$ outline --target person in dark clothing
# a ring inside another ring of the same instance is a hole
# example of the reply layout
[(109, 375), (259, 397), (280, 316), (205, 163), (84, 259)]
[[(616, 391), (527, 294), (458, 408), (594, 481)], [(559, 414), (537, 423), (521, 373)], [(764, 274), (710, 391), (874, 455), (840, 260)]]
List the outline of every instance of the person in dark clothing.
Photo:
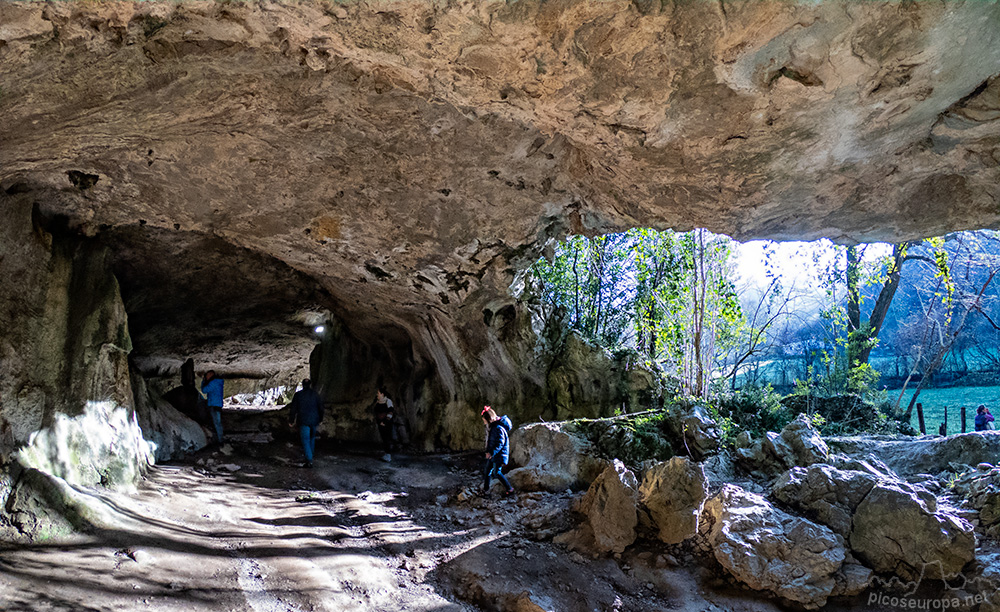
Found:
[(324, 408), (322, 398), (311, 386), (311, 382), (309, 378), (302, 380), (302, 389), (295, 393), (290, 404), (289, 425), (291, 427), (298, 423), (301, 440), (305, 457), (305, 467), (312, 467), (313, 463), (316, 434), (317, 428), (324, 416)]
[(391, 456), (395, 421), (394, 406), (392, 400), (388, 398), (384, 387), (380, 386), (377, 390), (376, 396), (376, 400), (373, 406), (373, 410), (379, 434), (383, 444), (384, 454), (382, 459), (387, 462), (391, 462)]
[(995, 420), (992, 414), (990, 414), (989, 410), (984, 404), (977, 407), (977, 414), (975, 418), (975, 431), (986, 431), (992, 429), (991, 423)]
[(488, 429), (487, 445), (485, 454), (484, 479), (482, 494), (486, 495), (490, 492), (491, 478), (495, 474), (506, 487), (505, 495), (511, 495), (515, 490), (502, 472), (502, 468), (507, 464), (509, 455), (509, 434), (512, 424), (507, 416), (499, 417), (490, 406), (484, 406), (481, 415)]
[(224, 394), (224, 384), (222, 378), (217, 377), (214, 370), (210, 370), (205, 373), (201, 386), (202, 393), (206, 396), (208, 408), (216, 437), (216, 442), (220, 444), (224, 442), (221, 414)]

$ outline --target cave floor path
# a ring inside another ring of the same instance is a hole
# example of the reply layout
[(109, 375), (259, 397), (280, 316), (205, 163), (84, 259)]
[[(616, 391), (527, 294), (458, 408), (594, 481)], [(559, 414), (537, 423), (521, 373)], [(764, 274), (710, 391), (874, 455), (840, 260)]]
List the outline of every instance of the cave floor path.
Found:
[(236, 444), (202, 451), (183, 461), (153, 467), (135, 495), (102, 495), (102, 502), (114, 524), (91, 535), (73, 540), (0, 549), (0, 610), (103, 610), (232, 610), (260, 612), (404, 610), (446, 612), (475, 609), (446, 599), (426, 579), (427, 572), (496, 534), (455, 524), (439, 530), (414, 521), (410, 509), (431, 506), (444, 490), (459, 488), (472, 473), (457, 466), (470, 460), (468, 455), (405, 458), (388, 464), (362, 453), (328, 453), (317, 456), (314, 469), (302, 468), (298, 447), (288, 442), (265, 445)]

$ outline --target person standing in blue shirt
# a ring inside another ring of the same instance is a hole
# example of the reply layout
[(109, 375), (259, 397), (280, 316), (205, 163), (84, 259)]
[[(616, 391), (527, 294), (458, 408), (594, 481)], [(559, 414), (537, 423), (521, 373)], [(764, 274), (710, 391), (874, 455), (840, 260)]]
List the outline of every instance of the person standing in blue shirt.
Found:
[(222, 404), (223, 406), (224, 386), (223, 379), (217, 377), (214, 370), (208, 370), (204, 376), (201, 386), (202, 392), (206, 397), (212, 421), (216, 436), (216, 442), (221, 445), (224, 441), (221, 414)]
[(313, 467), (313, 461), (317, 428), (323, 418), (324, 410), (322, 398), (311, 386), (311, 382), (309, 378), (302, 380), (302, 390), (295, 393), (290, 404), (289, 425), (291, 427), (298, 423), (305, 459), (305, 467), (309, 468)]

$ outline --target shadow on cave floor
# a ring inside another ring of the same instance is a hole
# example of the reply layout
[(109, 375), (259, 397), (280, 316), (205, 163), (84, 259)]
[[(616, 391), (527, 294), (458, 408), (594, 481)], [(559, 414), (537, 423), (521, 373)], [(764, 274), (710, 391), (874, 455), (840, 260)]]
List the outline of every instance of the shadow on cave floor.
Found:
[[(478, 454), (395, 455), (392, 463), (383, 463), (374, 449), (338, 445), (320, 440), (314, 469), (300, 468), (300, 449), (286, 429), (268, 443), (239, 442), (200, 451), (181, 461), (154, 466), (134, 496), (87, 491), (101, 501), (107, 527), (65, 542), (14, 546), (0, 544), (0, 611), (232, 610), (257, 612), (323, 610), (335, 611), (590, 610), (647, 610), (775, 612), (781, 608), (748, 592), (718, 593), (715, 608), (703, 593), (704, 569), (675, 568), (655, 590), (648, 587), (649, 576), (627, 572), (630, 558), (586, 560), (522, 529), (539, 515), (568, 512), (568, 495), (559, 506), (546, 494), (521, 494), (518, 499), (457, 501), (458, 494), (478, 484)], [(519, 607), (523, 593), (548, 608)]]

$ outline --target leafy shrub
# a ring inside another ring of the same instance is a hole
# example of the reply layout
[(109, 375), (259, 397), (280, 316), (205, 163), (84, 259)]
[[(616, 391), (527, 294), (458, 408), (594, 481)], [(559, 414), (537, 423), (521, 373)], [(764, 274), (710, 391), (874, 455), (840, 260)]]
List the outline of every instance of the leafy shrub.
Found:
[(580, 419), (569, 422), (566, 427), (567, 431), (585, 437), (593, 446), (597, 455), (608, 460), (617, 458), (634, 470), (646, 460), (664, 461), (674, 455), (665, 432), (664, 422), (665, 412), (654, 412), (599, 419)]
[(763, 436), (767, 431), (779, 431), (793, 419), (797, 413), (790, 410), (781, 403), (781, 396), (775, 392), (770, 385), (762, 386), (746, 386), (734, 393), (720, 396), (710, 405), (710, 409), (721, 431), (723, 444), (731, 446), (741, 431), (747, 431), (755, 438)]

